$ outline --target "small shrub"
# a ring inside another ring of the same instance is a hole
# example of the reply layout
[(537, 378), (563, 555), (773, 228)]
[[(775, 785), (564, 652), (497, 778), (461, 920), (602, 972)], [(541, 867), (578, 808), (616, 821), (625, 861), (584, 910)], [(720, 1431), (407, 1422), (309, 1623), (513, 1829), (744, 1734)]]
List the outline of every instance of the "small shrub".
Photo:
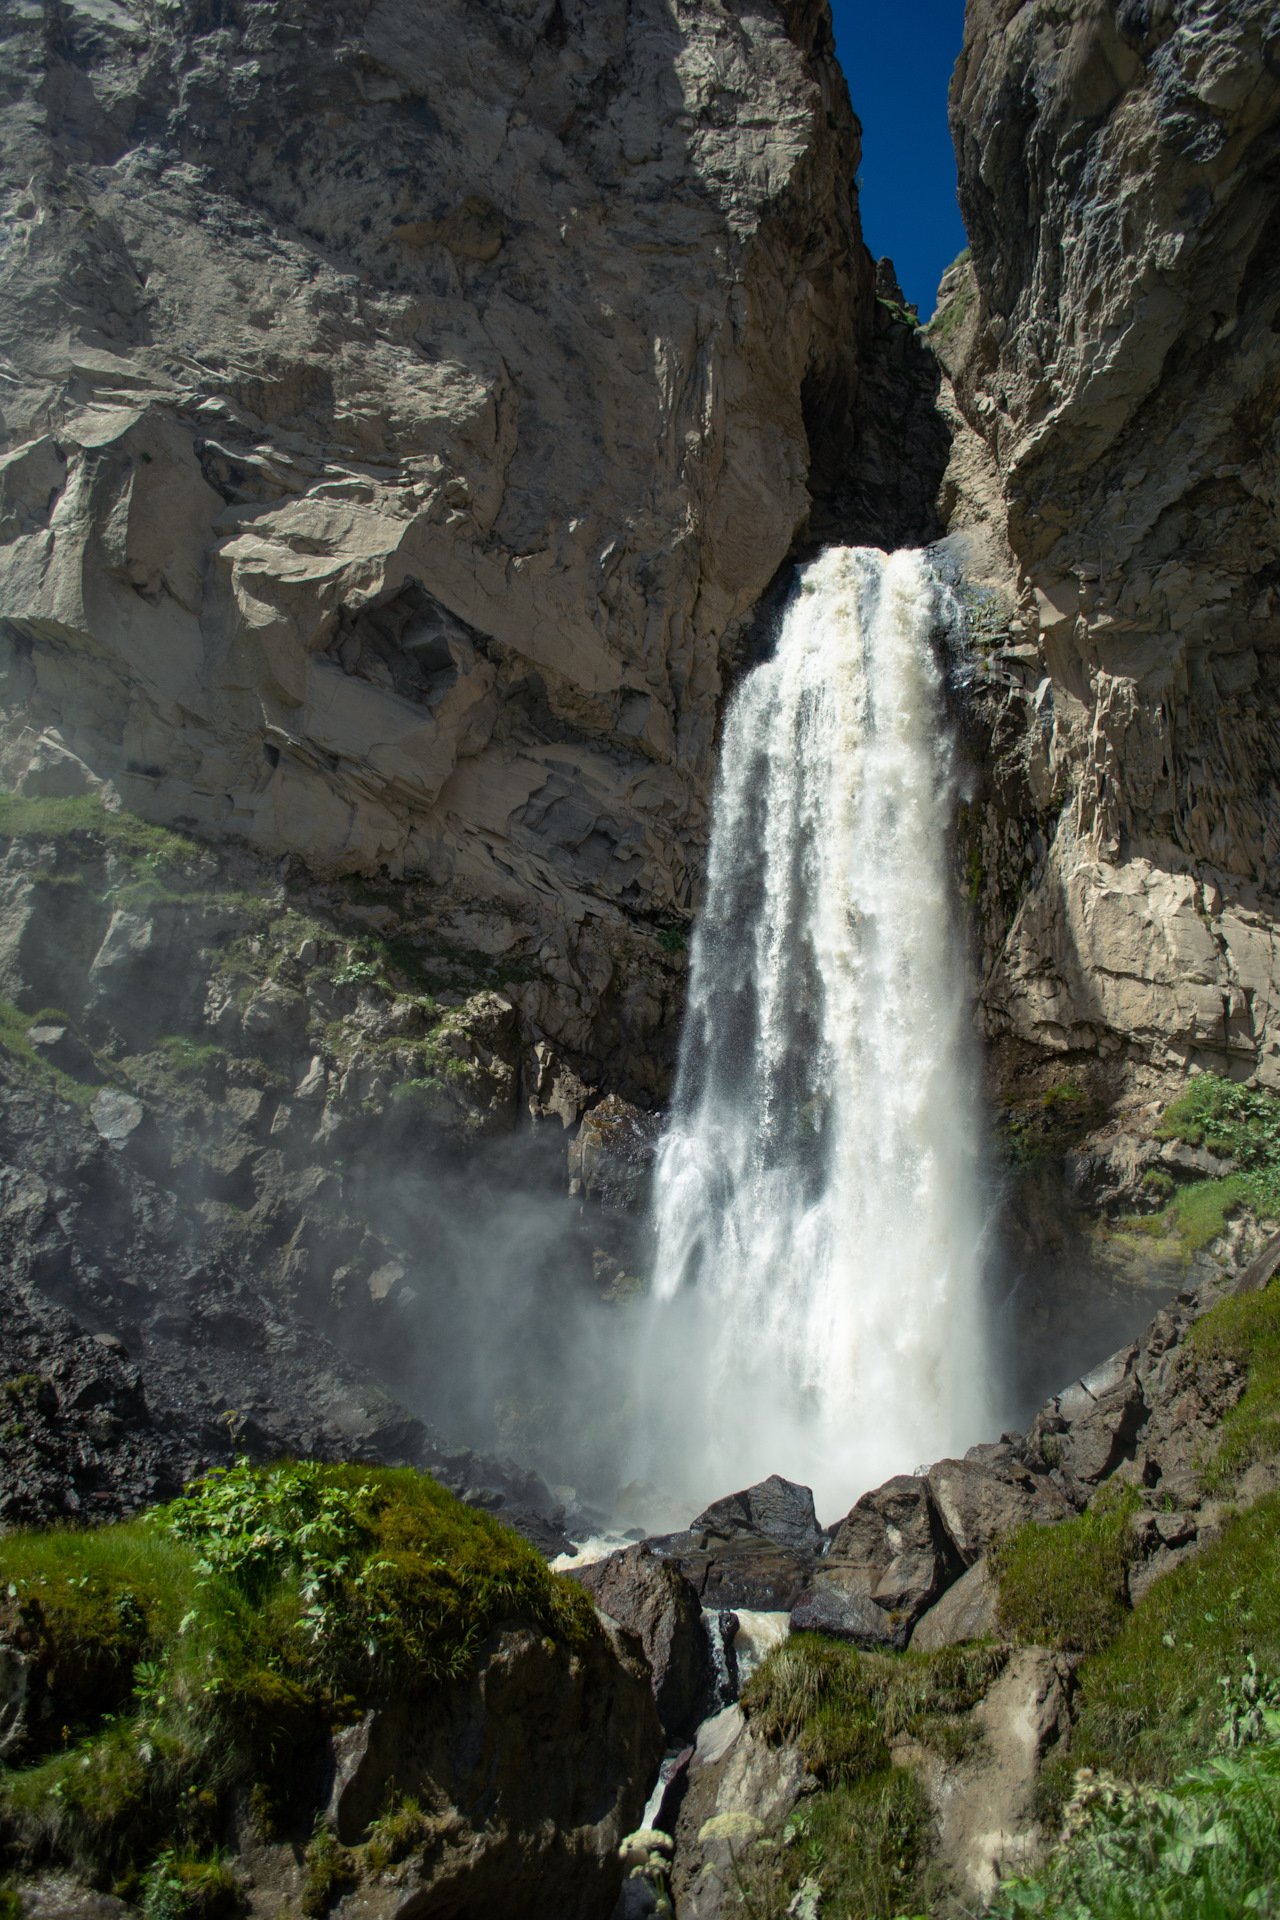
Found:
[(1123, 1623), (1128, 1610), (1127, 1570), (1132, 1551), (1132, 1514), (1139, 1500), (1131, 1489), (1117, 1497), (1098, 1496), (1086, 1513), (1051, 1526), (1029, 1521), (993, 1548), (989, 1559), (998, 1584), (997, 1616), (1001, 1629), (1018, 1643), (1089, 1652), (1106, 1645)]
[(301, 1912), (311, 1920), (322, 1920), (336, 1900), (355, 1885), (359, 1878), (359, 1867), (356, 1855), (341, 1844), (328, 1826), (320, 1825), (306, 1850), (304, 1879), (300, 1899)]
[(142, 1880), (141, 1909), (146, 1920), (236, 1920), (247, 1911), (243, 1890), (234, 1872), (223, 1862), (168, 1850), (160, 1854)]
[(380, 1873), (424, 1848), (436, 1830), (437, 1822), (423, 1809), (419, 1800), (410, 1796), (391, 1807), (370, 1825), (365, 1848), (365, 1860), (371, 1872)]

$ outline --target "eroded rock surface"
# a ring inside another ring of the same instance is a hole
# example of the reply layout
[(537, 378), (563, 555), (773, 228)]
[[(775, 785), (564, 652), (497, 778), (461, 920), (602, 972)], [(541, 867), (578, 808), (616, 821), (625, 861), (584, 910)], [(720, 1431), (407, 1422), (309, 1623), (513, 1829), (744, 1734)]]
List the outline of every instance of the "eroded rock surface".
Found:
[(537, 927), (557, 971), (565, 1018), (599, 1006), (635, 912), (681, 924), (697, 872), (724, 664), (825, 485), (856, 449), (859, 371), (875, 302), (853, 194), (859, 140), (822, 0), (763, 6), (444, 0), (425, 23), (413, 0), (342, 0), (319, 15), (301, 0), (230, 0), (211, 29), (197, 11), (73, 2), (9, 9), (3, 27), (4, 381), (0, 543), (8, 774), (34, 793), (109, 775), (130, 807), (330, 870), (424, 874), (478, 920), (476, 945), (504, 952), (518, 927)]
[(1194, 1060), (1258, 1071), (1265, 1085), (1280, 1084), (1280, 980), (1273, 951), (1278, 898), (1275, 697), (1280, 671), (1280, 589), (1275, 570), (1278, 460), (1273, 427), (1280, 395), (1280, 265), (1274, 180), (1280, 145), (1280, 23), (1267, 0), (1204, 5), (1182, 0), (1127, 5), (971, 0), (951, 104), (972, 260), (949, 281), (942, 353), (953, 376), (964, 452), (953, 463), (951, 490), (959, 521), (1012, 553), (1008, 616), (985, 635), (992, 767), (978, 855), (995, 945), (984, 997), (989, 1027), (1055, 1050), (1118, 1051), (1172, 1070)]

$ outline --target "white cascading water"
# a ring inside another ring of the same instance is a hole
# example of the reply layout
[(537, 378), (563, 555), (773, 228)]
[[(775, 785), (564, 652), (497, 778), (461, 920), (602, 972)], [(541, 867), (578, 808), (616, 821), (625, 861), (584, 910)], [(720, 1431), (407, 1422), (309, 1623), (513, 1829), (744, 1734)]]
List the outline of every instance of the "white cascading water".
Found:
[(982, 1274), (981, 1126), (949, 841), (957, 781), (933, 640), (950, 602), (922, 553), (833, 548), (803, 570), (782, 622), (775, 655), (744, 680), (727, 713), (704, 906), (692, 942), (688, 1008), (671, 1121), (657, 1163), (655, 1298), (646, 1363), (647, 1478), (676, 1500), (707, 1500), (775, 1472), (813, 1486), (820, 1515), (834, 1517), (885, 1476), (969, 1445), (990, 1430)]

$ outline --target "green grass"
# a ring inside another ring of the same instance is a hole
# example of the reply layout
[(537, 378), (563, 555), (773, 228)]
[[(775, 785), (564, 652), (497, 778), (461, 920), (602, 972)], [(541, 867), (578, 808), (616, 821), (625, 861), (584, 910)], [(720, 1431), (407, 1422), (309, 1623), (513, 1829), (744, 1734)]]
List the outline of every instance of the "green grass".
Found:
[(1200, 1554), (1154, 1584), (1106, 1647), (1084, 1662), (1079, 1670), (1080, 1710), (1069, 1763), (1111, 1770), (1138, 1781), (1168, 1784), (1188, 1761), (1210, 1752), (1222, 1712), (1222, 1679), (1239, 1680), (1251, 1657), (1267, 1672), (1280, 1673), (1280, 1496), (1271, 1495), (1229, 1521), (1220, 1539)]
[[(954, 336), (971, 310), (976, 294), (976, 287), (972, 279), (965, 279), (957, 293), (948, 304), (937, 311), (928, 323), (927, 334), (934, 343), (944, 344)], [(951, 264), (956, 266), (969, 259), (969, 249), (965, 248)]]
[(93, 795), (64, 798), (31, 797), (0, 790), (0, 838), (40, 837), (58, 840), (86, 833), (114, 846), (133, 860), (153, 865), (182, 863), (202, 855), (205, 850), (188, 837), (148, 822), (125, 810), (109, 811)]
[(1187, 1255), (1203, 1249), (1222, 1233), (1228, 1220), (1243, 1209), (1263, 1218), (1280, 1218), (1280, 1098), (1263, 1090), (1249, 1089), (1208, 1072), (1195, 1075), (1166, 1109), (1155, 1137), (1204, 1148), (1235, 1165), (1221, 1178), (1196, 1180), (1177, 1189), (1159, 1214), (1125, 1220), (1124, 1229), (1171, 1237)]
[(1213, 1491), (1224, 1491), (1254, 1461), (1280, 1453), (1280, 1285), (1274, 1282), (1261, 1290), (1225, 1298), (1194, 1324), (1190, 1337), (1191, 1351), (1202, 1363), (1227, 1363), (1245, 1374), (1245, 1388), (1237, 1404), (1226, 1413), (1217, 1430), (1217, 1446), (1202, 1468), (1206, 1483)]
[(226, 1065), (229, 1057), (225, 1048), (217, 1044), (198, 1042), (187, 1035), (165, 1035), (155, 1042), (156, 1051), (162, 1055), (169, 1070), (179, 1078), (199, 1077)]
[(931, 1655), (866, 1653), (814, 1634), (796, 1634), (768, 1656), (743, 1690), (742, 1707), (754, 1728), (768, 1740), (795, 1743), (820, 1787), (791, 1817), (783, 1849), (762, 1841), (738, 1861), (740, 1905), (752, 1919), (785, 1915), (808, 1890), (831, 1920), (889, 1920), (907, 1904), (920, 1904), (928, 1880), (931, 1825), (926, 1796), (913, 1772), (891, 1766), (890, 1741), (904, 1733), (946, 1755), (964, 1743), (965, 1715), (981, 1699), (1007, 1659), (1003, 1649), (988, 1647), (947, 1648)]
[(1105, 1489), (1083, 1514), (1053, 1525), (1026, 1523), (993, 1547), (989, 1560), (998, 1584), (997, 1617), (1001, 1630), (1017, 1643), (1089, 1652), (1104, 1646), (1121, 1627), (1128, 1612), (1127, 1570), (1132, 1550), (1132, 1516), (1139, 1499), (1131, 1489), (1118, 1496)]
[(0, 1836), (11, 1858), (62, 1861), (93, 1877), (140, 1870), (164, 1848), (177, 1860), (207, 1856), (225, 1830), (231, 1801), (260, 1789), (266, 1806), (291, 1804), (304, 1754), (319, 1752), (326, 1729), (387, 1692), (426, 1702), (437, 1684), (468, 1672), (484, 1639), (505, 1619), (531, 1622), (564, 1646), (583, 1645), (599, 1630), (584, 1590), (552, 1573), (532, 1548), (488, 1515), (465, 1507), (431, 1480), (413, 1471), (295, 1464), (255, 1470), (244, 1463), (199, 1482), (181, 1499), (138, 1520), (93, 1530), (14, 1533), (0, 1540), (0, 1636), (33, 1656), (50, 1708), (31, 1729), (22, 1765), (0, 1775)]
[(46, 1015), (26, 1015), (11, 1002), (0, 998), (0, 1053), (9, 1063), (10, 1071), (47, 1089), (75, 1106), (88, 1107), (106, 1076), (100, 1076), (91, 1082), (81, 1081), (44, 1057), (32, 1043), (29, 1036), (31, 1027), (49, 1023)]

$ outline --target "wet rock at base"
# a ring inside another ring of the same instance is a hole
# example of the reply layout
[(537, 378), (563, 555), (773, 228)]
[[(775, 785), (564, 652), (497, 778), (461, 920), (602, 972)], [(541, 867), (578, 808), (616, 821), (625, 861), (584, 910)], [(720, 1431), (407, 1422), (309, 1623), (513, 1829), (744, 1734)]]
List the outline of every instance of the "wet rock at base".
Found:
[(662, 1737), (638, 1646), (632, 1637), (607, 1624), (585, 1647), (566, 1649), (527, 1627), (506, 1628), (488, 1641), (473, 1674), (443, 1690), (427, 1715), (398, 1700), (372, 1712), (336, 1740), (331, 1815), (343, 1843), (359, 1842), (392, 1796), (412, 1795), (434, 1811), (417, 1861), (395, 1880), (361, 1889), (359, 1911), (368, 1920), (439, 1911), (554, 1913), (568, 1920), (596, 1920), (609, 1910), (623, 1878), (618, 1846), (634, 1830), (662, 1750)]
[(821, 1553), (826, 1537), (817, 1520), (811, 1489), (787, 1480), (776, 1474), (755, 1485), (714, 1502), (691, 1523), (692, 1527), (729, 1539), (745, 1534), (762, 1535), (799, 1556), (815, 1556)]
[(599, 1609), (639, 1638), (651, 1671), (653, 1695), (664, 1731), (671, 1738), (692, 1731), (709, 1700), (712, 1683), (710, 1656), (697, 1591), (676, 1565), (660, 1558), (643, 1542), (589, 1566), (574, 1570), (569, 1574), (592, 1595)]
[(815, 1518), (811, 1491), (772, 1475), (768, 1480), (712, 1503), (684, 1532), (655, 1538), (646, 1543), (658, 1557), (673, 1562), (691, 1583), (706, 1609), (743, 1608), (754, 1611), (789, 1611), (807, 1585), (824, 1538)]

